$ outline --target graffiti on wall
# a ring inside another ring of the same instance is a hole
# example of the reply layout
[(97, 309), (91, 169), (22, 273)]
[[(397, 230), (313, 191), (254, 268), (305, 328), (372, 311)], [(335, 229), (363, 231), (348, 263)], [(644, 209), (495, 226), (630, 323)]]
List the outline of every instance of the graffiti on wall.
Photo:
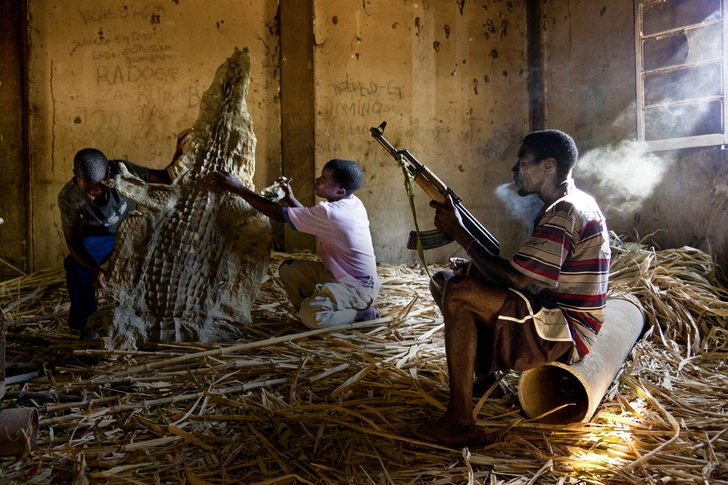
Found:
[(160, 3), (113, 5), (103, 3), (87, 8), (78, 8), (67, 20), (77, 33), (66, 38), (68, 56), (65, 62), (78, 78), (73, 84), (85, 86), (85, 93), (71, 98), (78, 101), (71, 116), (72, 122), (99, 145), (112, 149), (124, 140), (144, 140), (139, 144), (152, 145), (168, 143), (159, 132), (160, 117), (189, 110), (192, 117), (200, 105), (202, 91), (197, 81), (189, 83), (181, 70), (179, 57), (164, 35), (160, 22), (171, 13)]
[(317, 114), (324, 127), (324, 136), (322, 143), (330, 145), (320, 147), (329, 149), (335, 152), (360, 150), (368, 141), (369, 131), (373, 123), (377, 124), (382, 120), (394, 117), (400, 117), (402, 112), (401, 104), (404, 98), (404, 87), (393, 80), (346, 80), (331, 82), (324, 91), (324, 95), (318, 99)]

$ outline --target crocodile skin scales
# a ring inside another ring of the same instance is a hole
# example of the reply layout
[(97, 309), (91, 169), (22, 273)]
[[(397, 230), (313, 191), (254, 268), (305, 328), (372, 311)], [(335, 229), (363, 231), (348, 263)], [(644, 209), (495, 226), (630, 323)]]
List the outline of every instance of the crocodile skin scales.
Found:
[[(233, 172), (247, 187), (253, 187), (254, 159), (256, 140), (245, 100), (250, 79), (250, 60), (247, 49), (236, 49), (234, 53), (217, 71), (213, 83), (202, 97), (199, 117), (179, 159), (168, 170), (172, 179), (171, 185), (148, 184), (130, 174), (122, 166), (122, 173), (108, 183), (147, 209), (123, 223), (109, 263), (107, 292), (117, 304), (101, 310), (90, 319), (90, 327), (98, 329), (105, 348), (128, 349), (146, 341), (161, 342), (199, 341), (204, 342), (230, 341), (242, 337), (239, 326), (251, 324), (250, 311), (268, 269), (271, 235), (269, 221), (241, 199), (212, 184), (212, 174), (218, 170)], [(260, 193), (276, 202), (284, 193), (275, 184)]]

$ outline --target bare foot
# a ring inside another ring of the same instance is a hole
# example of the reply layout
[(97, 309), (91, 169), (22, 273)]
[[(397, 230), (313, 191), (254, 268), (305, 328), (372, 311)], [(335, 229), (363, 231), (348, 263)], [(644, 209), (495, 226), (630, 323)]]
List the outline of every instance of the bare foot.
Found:
[(443, 417), (436, 421), (431, 423), (420, 425), (412, 431), (414, 435), (424, 440), (439, 444), (457, 448), (468, 447), (483, 445), (490, 443), (495, 437), (495, 433), (488, 433), (474, 424), (470, 425), (464, 425), (454, 424), (447, 420)]

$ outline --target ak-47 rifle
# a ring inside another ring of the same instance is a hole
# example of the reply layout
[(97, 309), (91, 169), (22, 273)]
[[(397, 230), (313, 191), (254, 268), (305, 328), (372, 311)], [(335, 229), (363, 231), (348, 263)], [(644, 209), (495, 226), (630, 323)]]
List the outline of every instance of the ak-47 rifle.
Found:
[[(394, 158), (397, 162), (402, 163), (408, 172), (419, 186), (426, 192), (431, 199), (444, 204), (448, 195), (452, 198), (455, 208), (459, 213), (464, 225), (477, 240), (492, 254), (497, 256), (499, 252), (499, 243), (488, 231), (485, 227), (476, 220), (462, 204), (462, 200), (431, 171), (421, 163), (407, 150), (398, 150), (382, 135), (388, 123), (384, 121), (379, 126), (370, 129), (373, 138), (379, 142)], [(420, 232), (419, 237), (423, 249), (433, 249), (447, 244), (453, 241), (451, 237), (435, 229), (427, 231)], [(418, 237), (416, 231), (410, 231), (407, 242), (407, 249), (416, 249)]]

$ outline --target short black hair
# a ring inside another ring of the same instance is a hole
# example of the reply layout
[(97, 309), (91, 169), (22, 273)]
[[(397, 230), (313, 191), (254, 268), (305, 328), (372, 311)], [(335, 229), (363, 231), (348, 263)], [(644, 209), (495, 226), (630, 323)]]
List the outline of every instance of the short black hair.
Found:
[(346, 192), (347, 196), (353, 193), (363, 185), (364, 181), (364, 174), (359, 164), (350, 160), (336, 159), (332, 159), (323, 167), (331, 169), (334, 179)]
[(82, 180), (94, 183), (100, 182), (107, 177), (108, 169), (108, 161), (106, 157), (100, 150), (92, 148), (86, 148), (77, 152), (74, 158), (74, 174)]
[(561, 131), (553, 129), (548, 130), (534, 131), (525, 136), (523, 140), (524, 147), (534, 155), (535, 161), (539, 161), (554, 157), (557, 163), (557, 173), (560, 177), (565, 179), (576, 164), (578, 159), (578, 149), (572, 137)]

